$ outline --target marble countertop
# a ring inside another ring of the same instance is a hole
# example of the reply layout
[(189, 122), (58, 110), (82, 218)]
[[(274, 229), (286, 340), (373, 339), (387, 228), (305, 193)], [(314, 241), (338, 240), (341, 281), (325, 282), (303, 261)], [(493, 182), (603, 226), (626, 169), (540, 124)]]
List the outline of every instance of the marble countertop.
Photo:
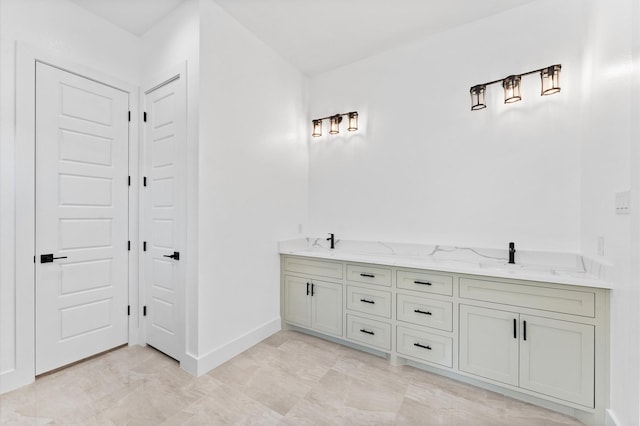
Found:
[(329, 242), (322, 238), (304, 238), (279, 242), (279, 252), (284, 254), (325, 259), (389, 265), (393, 266), (425, 269), (437, 271), (470, 274), (484, 276), (516, 279), (611, 289), (611, 285), (607, 280), (609, 265), (585, 257), (578, 254), (520, 250), (516, 247), (515, 264), (508, 264), (508, 250), (466, 247), (344, 240), (336, 240), (335, 249), (329, 249)]

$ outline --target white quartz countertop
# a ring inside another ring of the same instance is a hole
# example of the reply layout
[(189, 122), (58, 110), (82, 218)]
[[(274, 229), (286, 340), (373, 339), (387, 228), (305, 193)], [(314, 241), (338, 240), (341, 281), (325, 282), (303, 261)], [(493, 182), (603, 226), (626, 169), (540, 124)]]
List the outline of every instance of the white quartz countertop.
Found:
[(577, 254), (519, 250), (516, 243), (515, 264), (508, 264), (508, 251), (505, 243), (505, 250), (496, 249), (414, 244), (344, 240), (336, 240), (335, 249), (329, 249), (329, 242), (322, 238), (305, 238), (296, 240), (283, 241), (279, 243), (279, 252), (283, 254), (323, 259), (379, 264), (401, 267), (425, 269), (435, 271), (470, 274), (482, 276), (516, 279), (611, 289), (611, 285), (606, 279), (608, 265), (600, 263)]

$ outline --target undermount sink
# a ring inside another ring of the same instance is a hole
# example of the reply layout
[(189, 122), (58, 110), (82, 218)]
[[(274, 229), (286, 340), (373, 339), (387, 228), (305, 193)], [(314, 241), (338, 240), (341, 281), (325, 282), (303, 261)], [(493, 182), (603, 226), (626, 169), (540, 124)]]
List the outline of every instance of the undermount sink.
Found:
[(511, 264), (507, 263), (492, 263), (486, 262), (479, 264), (480, 269), (498, 271), (502, 272), (517, 273), (539, 273), (552, 274), (553, 270), (551, 267), (540, 265)]

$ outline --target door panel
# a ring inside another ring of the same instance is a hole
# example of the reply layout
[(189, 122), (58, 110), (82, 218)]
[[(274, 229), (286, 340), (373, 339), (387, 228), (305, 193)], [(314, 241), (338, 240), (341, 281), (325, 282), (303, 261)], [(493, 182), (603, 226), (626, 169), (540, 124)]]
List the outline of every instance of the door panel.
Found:
[(310, 279), (289, 276), (285, 276), (284, 280), (284, 311), (285, 319), (290, 322), (299, 325), (307, 327), (311, 326), (311, 314)]
[[(36, 74), (36, 375), (95, 354), (127, 342), (128, 234), (128, 95), (122, 91), (37, 62)], [(56, 257), (65, 257), (49, 263), (40, 263), (40, 254), (52, 254)]]
[(147, 243), (147, 251), (143, 256), (143, 278), (147, 311), (145, 325), (146, 339), (147, 343), (174, 358), (180, 360), (184, 351), (184, 338), (182, 313), (183, 274), (181, 264), (184, 260), (177, 260), (167, 257), (175, 252), (180, 252), (184, 242), (184, 213), (185, 199), (183, 154), (186, 148), (184, 125), (186, 117), (184, 91), (179, 78), (145, 93), (145, 108), (147, 120), (145, 124), (144, 151), (144, 171), (146, 178), (146, 188), (143, 188), (143, 222), (142, 226), (143, 238)]
[(315, 280), (312, 281), (311, 314), (311, 324), (312, 328), (322, 332), (338, 336), (343, 336), (342, 310), (343, 302), (342, 296), (343, 294), (342, 285)]
[[(595, 337), (594, 326), (526, 315), (521, 315), (522, 332), (521, 347), (520, 386), (530, 390), (593, 408), (594, 400), (594, 351)], [(526, 325), (526, 340), (523, 332)]]
[(459, 365), (460, 370), (501, 382), (517, 386), (518, 382), (519, 349), (518, 336), (514, 336), (513, 320), (518, 320), (519, 315), (515, 313), (464, 305), (460, 305), (460, 355)]

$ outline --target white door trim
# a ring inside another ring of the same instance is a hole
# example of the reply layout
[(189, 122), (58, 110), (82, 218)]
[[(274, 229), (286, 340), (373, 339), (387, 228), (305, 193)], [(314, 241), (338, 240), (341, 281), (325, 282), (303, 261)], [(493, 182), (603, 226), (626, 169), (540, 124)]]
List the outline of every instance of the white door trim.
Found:
[[(182, 162), (181, 179), (185, 187), (178, 205), (183, 205), (183, 211), (180, 216), (185, 221), (183, 225), (184, 233), (177, 242), (176, 246), (181, 247), (180, 253), (181, 259), (177, 266), (178, 280), (183, 284), (177, 294), (177, 306), (178, 328), (181, 334), (181, 341), (180, 356), (178, 360), (183, 368), (185, 367), (182, 363), (189, 358), (186, 353), (187, 343), (186, 316), (187, 312), (186, 305), (186, 288), (187, 266), (190, 260), (187, 238), (187, 170), (188, 128), (187, 71), (187, 60), (166, 69), (150, 77), (145, 78), (141, 86), (141, 103), (145, 95), (162, 86), (177, 80), (185, 101), (184, 108), (185, 113), (184, 128), (184, 148), (182, 156), (178, 161)], [(144, 268), (139, 268), (138, 282), (139, 286), (139, 299), (142, 306), (142, 301), (146, 301), (144, 274)], [(140, 321), (139, 334), (140, 344), (146, 344), (146, 335), (142, 317), (138, 316)], [(140, 148), (139, 161), (142, 162), (144, 158), (144, 125), (140, 133)], [(139, 212), (143, 211), (143, 197), (139, 196), (137, 208)], [(140, 166), (138, 180), (141, 181), (145, 171)], [(138, 240), (143, 241), (143, 230), (140, 225)], [(141, 123), (143, 118), (142, 106), (139, 118)], [(140, 251), (138, 256), (143, 256)]]
[(137, 86), (68, 60), (33, 47), (18, 41), (16, 45), (16, 78), (15, 201), (16, 216), (15, 233), (15, 364), (13, 369), (5, 371), (0, 377), (0, 392), (5, 392), (35, 381), (35, 281), (34, 268), (35, 242), (35, 169), (34, 165), (35, 153), (35, 62), (42, 62), (60, 69), (112, 86), (129, 94), (129, 106), (132, 113), (132, 119), (129, 128), (129, 168), (132, 180), (129, 196), (129, 235), (132, 240), (132, 249), (129, 255), (129, 299), (132, 309), (129, 324), (129, 344), (139, 343), (137, 314), (138, 298), (138, 258), (136, 249), (138, 230), (138, 188), (139, 134), (138, 130), (139, 90)]

